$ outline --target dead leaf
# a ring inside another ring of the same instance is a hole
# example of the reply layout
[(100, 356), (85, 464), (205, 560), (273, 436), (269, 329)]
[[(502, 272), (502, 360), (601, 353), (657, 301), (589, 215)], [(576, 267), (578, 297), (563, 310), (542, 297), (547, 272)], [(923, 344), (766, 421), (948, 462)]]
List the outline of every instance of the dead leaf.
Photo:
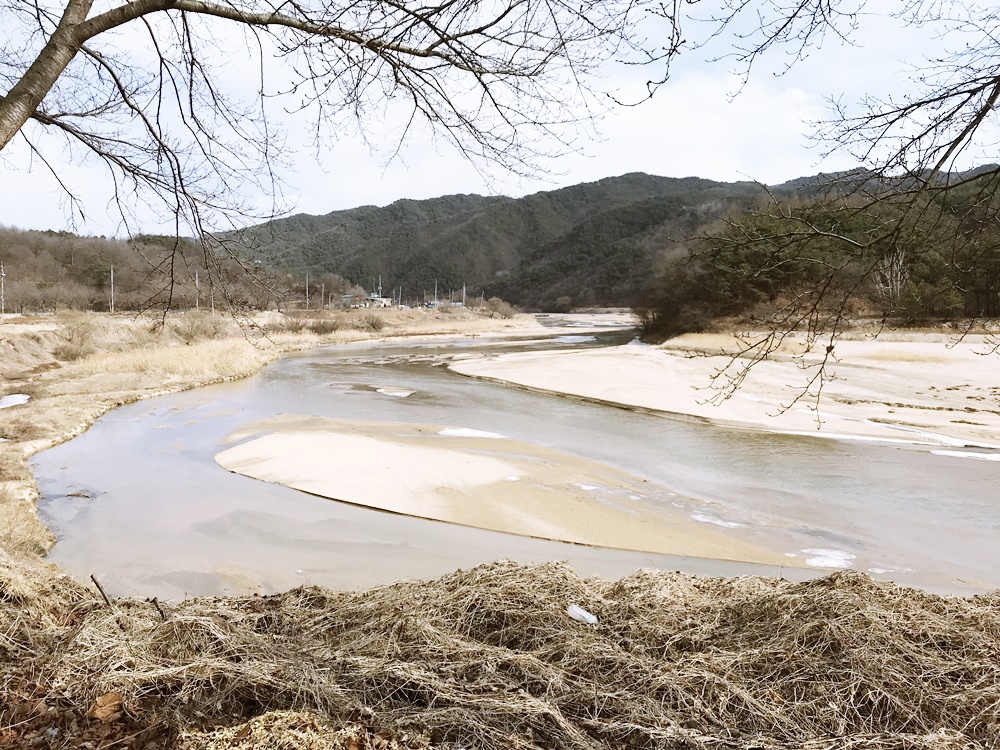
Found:
[(252, 726), (250, 723), (246, 723), (241, 729), (237, 731), (233, 738), (233, 743), (231, 744), (236, 744), (244, 739), (249, 736), (252, 730)]
[(119, 693), (115, 692), (109, 692), (97, 698), (87, 714), (89, 717), (102, 720), (107, 719), (117, 713), (121, 707), (123, 699)]

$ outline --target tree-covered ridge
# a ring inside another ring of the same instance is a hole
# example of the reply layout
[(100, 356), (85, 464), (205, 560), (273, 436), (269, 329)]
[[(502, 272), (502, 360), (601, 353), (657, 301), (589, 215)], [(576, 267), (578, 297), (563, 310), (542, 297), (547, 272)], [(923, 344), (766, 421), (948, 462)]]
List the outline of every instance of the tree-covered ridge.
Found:
[(852, 316), (860, 315), (901, 322), (962, 318), (1000, 317), (1000, 226), (994, 174), (977, 170), (922, 188), (804, 198), (775, 199), (748, 212), (731, 216), (720, 228), (689, 244), (687, 252), (664, 265), (656, 280), (646, 288), (641, 306), (650, 334), (661, 337), (706, 327), (719, 318), (748, 316), (781, 330), (835, 330), (843, 328)]
[(737, 204), (744, 205), (761, 191), (754, 183), (724, 183), (698, 178), (669, 178), (635, 173), (518, 198), (454, 195), (424, 201), (402, 200), (382, 208), (369, 206), (318, 216), (298, 215), (252, 228), (243, 235), (252, 257), (297, 274), (331, 272), (367, 287), (381, 277), (385, 289), (402, 288), (405, 295), (421, 296), (423, 291), (466, 287), (490, 295), (498, 294), (516, 303), (548, 310), (562, 304), (630, 305), (646, 281), (662, 244), (699, 227)]

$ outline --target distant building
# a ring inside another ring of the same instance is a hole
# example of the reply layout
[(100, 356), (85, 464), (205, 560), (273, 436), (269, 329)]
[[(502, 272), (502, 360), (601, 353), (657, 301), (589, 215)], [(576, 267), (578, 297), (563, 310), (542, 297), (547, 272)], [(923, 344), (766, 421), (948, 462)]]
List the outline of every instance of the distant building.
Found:
[(375, 292), (363, 298), (355, 298), (356, 301), (351, 304), (352, 307), (374, 308), (382, 308), (393, 307), (394, 301), (390, 298), (381, 297)]

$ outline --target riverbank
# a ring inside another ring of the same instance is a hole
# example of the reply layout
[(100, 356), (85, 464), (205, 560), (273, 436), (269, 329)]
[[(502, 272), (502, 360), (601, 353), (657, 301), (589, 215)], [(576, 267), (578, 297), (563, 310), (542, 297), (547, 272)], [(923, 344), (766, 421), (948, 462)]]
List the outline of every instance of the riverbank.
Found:
[(271, 313), (244, 320), (198, 314), (172, 316), (166, 320), (74, 313), (51, 316), (6, 316), (0, 323), (0, 439), (0, 545), (15, 553), (44, 554), (54, 542), (50, 532), (39, 522), (34, 508), (38, 490), (27, 464), (29, 456), (80, 434), (109, 409), (142, 399), (248, 376), (283, 354), (323, 345), (391, 337), (542, 331), (542, 327), (529, 315), (509, 319), (491, 318), (465, 310), (430, 311), (418, 310), (364, 311), (288, 316)]
[[(1000, 605), (996, 594), (971, 598), (944, 598), (847, 572), (800, 584), (762, 577), (711, 578), (644, 570), (617, 581), (581, 577), (561, 562), (529, 567), (502, 561), (426, 581), (405, 581), (360, 592), (338, 592), (307, 585), (278, 595), (185, 600), (103, 599), (97, 589), (62, 574), (33, 553), (47, 543), (10, 527), (0, 546), (0, 745), (15, 748), (115, 747), (224, 749), (283, 748), (362, 750), (475, 747), (491, 750), (523, 748), (683, 747), (702, 750), (798, 747), (937, 750), (993, 746), (997, 738)], [(10, 349), (23, 358), (23, 374), (3, 384), (14, 405), (0, 411), (0, 429), (16, 429), (20, 439), (1, 444), (7, 466), (21, 467), (13, 458), (73, 432), (118, 402), (246, 374), (283, 352), (331, 340), (296, 331), (246, 349), (236, 336), (220, 341), (122, 344), (119, 351), (84, 356), (73, 366), (52, 356), (44, 337), (59, 331), (37, 328)]]
[[(636, 344), (595, 350), (517, 353), (488, 358), (471, 358), (451, 364), (451, 369), (461, 374), (513, 383), (525, 387), (734, 426), (821, 437), (923, 443), (940, 447), (941, 452), (975, 458), (965, 448), (1000, 447), (1000, 380), (996, 376), (995, 342), (979, 335), (960, 340), (943, 333), (885, 334), (878, 337), (842, 338), (829, 353), (822, 344), (808, 350), (802, 339), (789, 338), (766, 360), (750, 365), (752, 352), (743, 354), (738, 338), (717, 334), (688, 334), (658, 346)], [(983, 459), (996, 460), (996, 453), (982, 453)]]

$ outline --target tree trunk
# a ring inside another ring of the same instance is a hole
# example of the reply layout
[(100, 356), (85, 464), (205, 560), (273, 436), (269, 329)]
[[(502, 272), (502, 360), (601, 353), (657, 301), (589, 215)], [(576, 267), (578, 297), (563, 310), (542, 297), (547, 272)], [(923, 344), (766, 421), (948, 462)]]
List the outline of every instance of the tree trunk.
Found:
[(70, 62), (80, 49), (82, 42), (76, 33), (77, 26), (86, 19), (94, 0), (70, 0), (56, 29), (38, 56), (22, 77), (5, 96), (0, 97), (0, 152), (5, 147), (36, 110)]

